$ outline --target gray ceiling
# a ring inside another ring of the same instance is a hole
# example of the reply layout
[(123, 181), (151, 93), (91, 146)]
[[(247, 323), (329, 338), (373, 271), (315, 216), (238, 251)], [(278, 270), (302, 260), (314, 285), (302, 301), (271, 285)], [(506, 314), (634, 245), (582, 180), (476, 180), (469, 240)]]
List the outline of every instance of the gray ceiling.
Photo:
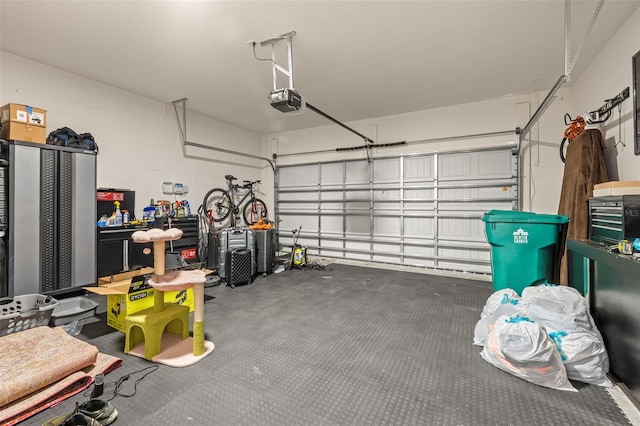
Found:
[[(271, 62), (255, 60), (249, 40), (262, 41), (292, 31), (295, 86), (308, 102), (343, 122), (489, 99), (514, 94), (549, 89), (564, 72), (564, 1), (301, 1), (0, 1), (1, 43), (2, 50), (164, 102), (187, 97), (189, 110), (259, 133), (265, 133), (327, 125), (327, 120), (309, 110), (300, 115), (288, 115), (271, 108), (266, 96), (272, 87)], [(605, 1), (572, 75), (574, 81), (640, 4), (640, 0)], [(598, 1), (571, 1), (572, 54), (581, 43)], [(271, 48), (258, 45), (255, 51), (259, 57), (270, 58)], [(278, 42), (278, 52), (286, 52), (286, 42)], [(278, 87), (285, 87), (288, 83), (283, 79)]]

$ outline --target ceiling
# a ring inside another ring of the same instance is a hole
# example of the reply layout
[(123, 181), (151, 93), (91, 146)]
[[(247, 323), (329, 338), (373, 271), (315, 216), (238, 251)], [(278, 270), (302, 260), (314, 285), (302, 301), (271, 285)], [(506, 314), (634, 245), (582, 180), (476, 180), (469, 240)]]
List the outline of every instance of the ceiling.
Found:
[[(302, 114), (284, 114), (272, 108), (266, 96), (273, 86), (271, 62), (255, 60), (250, 41), (255, 40), (257, 57), (270, 58), (271, 46), (260, 46), (260, 42), (292, 31), (294, 84), (307, 102), (343, 122), (490, 99), (513, 94), (549, 90), (564, 71), (564, 0), (500, 1), (182, 1), (0, 1), (0, 6), (0, 37), (2, 50), (164, 102), (188, 97), (187, 110), (262, 134), (328, 125), (327, 120), (309, 109)], [(640, 4), (640, 0), (605, 1), (571, 76), (574, 81)], [(598, 4), (597, 0), (573, 0), (571, 4), (571, 53), (575, 54)], [(276, 42), (277, 62), (286, 68), (286, 41)], [(285, 78), (278, 81), (278, 89), (289, 85)]]

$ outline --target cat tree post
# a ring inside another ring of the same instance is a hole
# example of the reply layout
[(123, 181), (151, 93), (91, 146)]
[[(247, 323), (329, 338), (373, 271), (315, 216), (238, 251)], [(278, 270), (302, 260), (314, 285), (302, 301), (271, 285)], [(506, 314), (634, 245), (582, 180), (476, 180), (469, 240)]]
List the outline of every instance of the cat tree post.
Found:
[[(160, 276), (165, 274), (165, 240), (159, 240), (157, 241), (153, 241), (154, 269), (154, 274)], [(155, 289), (154, 294), (154, 312), (161, 312), (164, 308), (164, 292), (161, 290)]]

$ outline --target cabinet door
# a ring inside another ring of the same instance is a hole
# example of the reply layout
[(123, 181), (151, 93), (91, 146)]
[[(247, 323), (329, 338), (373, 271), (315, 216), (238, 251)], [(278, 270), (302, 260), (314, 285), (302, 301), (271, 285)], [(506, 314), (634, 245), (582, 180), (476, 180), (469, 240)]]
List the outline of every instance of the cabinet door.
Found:
[(42, 265), (40, 256), (42, 236), (41, 229), (41, 203), (40, 150), (25, 146), (11, 145), (10, 150), (9, 203), (9, 229), (8, 266), (9, 295), (36, 294), (41, 293), (41, 278)]
[(98, 229), (98, 265), (97, 270), (98, 278), (131, 270), (139, 269), (146, 266), (153, 266), (153, 260), (152, 243), (134, 243), (131, 238), (131, 234), (139, 229)]
[(100, 239), (98, 243), (97, 272), (98, 277), (103, 277), (118, 273), (123, 271), (125, 266), (123, 248), (124, 240), (121, 238), (110, 238), (106, 239)]
[(153, 250), (153, 243), (135, 243), (131, 240), (129, 240), (129, 246), (128, 250), (129, 256), (128, 267), (129, 265), (129, 270), (134, 270), (139, 269), (145, 267), (154, 267)]

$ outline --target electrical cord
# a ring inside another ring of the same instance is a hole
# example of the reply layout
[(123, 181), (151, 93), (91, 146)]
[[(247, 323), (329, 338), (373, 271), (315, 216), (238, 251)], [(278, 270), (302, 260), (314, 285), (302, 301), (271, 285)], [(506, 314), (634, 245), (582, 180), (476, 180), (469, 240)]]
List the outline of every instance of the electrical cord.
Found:
[[(104, 394), (111, 392), (111, 396), (100, 398), (106, 401), (110, 401), (117, 397), (131, 397), (135, 395), (137, 391), (137, 385), (148, 375), (158, 370), (159, 366), (153, 365), (142, 369), (122, 376), (114, 382), (104, 383)], [(129, 394), (123, 393), (122, 394), (121, 389), (124, 383), (129, 380), (135, 375), (141, 373), (145, 373), (135, 380), (133, 386), (133, 392)], [(83, 395), (86, 397), (92, 397), (93, 391), (93, 385), (91, 388), (86, 390)]]
[(277, 64), (273, 59), (269, 58), (261, 58), (257, 57), (256, 50), (256, 43), (254, 42), (253, 41), (252, 45), (254, 57), (256, 60), (263, 61), (267, 61), (277, 65)]
[(313, 262), (308, 263), (305, 265), (306, 269), (317, 270), (327, 270), (326, 265), (324, 265), (317, 261), (313, 261)]

